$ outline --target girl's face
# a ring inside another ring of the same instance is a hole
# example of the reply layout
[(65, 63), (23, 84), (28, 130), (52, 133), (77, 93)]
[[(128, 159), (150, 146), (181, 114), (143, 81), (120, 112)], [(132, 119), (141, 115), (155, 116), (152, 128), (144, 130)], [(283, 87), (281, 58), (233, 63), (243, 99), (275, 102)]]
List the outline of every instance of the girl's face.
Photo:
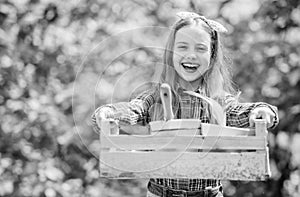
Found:
[(201, 25), (193, 25), (184, 27), (177, 31), (175, 38), (173, 59), (174, 67), (176, 71), (179, 76), (179, 84), (183, 87), (187, 88), (188, 87), (198, 88), (201, 76), (208, 70), (210, 64), (211, 50), (211, 41), (210, 34), (206, 31), (205, 31)]

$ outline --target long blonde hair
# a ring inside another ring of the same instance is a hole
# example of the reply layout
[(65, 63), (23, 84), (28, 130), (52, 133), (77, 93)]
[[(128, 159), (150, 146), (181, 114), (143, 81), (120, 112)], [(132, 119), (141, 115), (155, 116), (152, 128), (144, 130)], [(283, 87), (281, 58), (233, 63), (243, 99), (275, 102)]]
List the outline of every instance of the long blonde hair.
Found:
[[(202, 79), (199, 85), (205, 92), (206, 96), (213, 98), (223, 99), (227, 93), (235, 94), (235, 92), (231, 78), (230, 69), (230, 64), (226, 62), (225, 57), (223, 53), (223, 48), (220, 41), (219, 33), (214, 30), (204, 21), (199, 18), (190, 18), (186, 19), (182, 19), (178, 21), (174, 24), (168, 37), (164, 52), (163, 59), (163, 65), (156, 69), (154, 76), (154, 80), (156, 80), (158, 84), (166, 83), (170, 85), (173, 91), (176, 93), (179, 87), (178, 82), (178, 77), (179, 77), (174, 68), (173, 58), (174, 52), (173, 53), (176, 34), (180, 29), (187, 26), (196, 25), (200, 26), (210, 34), (211, 40), (211, 53), (209, 69), (202, 75)], [(154, 113), (156, 117), (155, 119), (158, 119), (158, 116), (161, 116), (161, 109), (156, 109)], [(172, 103), (176, 103), (179, 101), (175, 101)]]

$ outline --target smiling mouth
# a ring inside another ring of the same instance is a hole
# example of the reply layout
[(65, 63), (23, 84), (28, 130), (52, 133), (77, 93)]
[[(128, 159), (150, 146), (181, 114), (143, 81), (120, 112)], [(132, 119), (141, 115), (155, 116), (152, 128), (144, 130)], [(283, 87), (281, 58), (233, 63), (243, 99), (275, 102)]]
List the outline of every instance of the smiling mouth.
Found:
[(181, 64), (186, 72), (192, 73), (196, 71), (200, 65), (196, 63), (181, 63)]

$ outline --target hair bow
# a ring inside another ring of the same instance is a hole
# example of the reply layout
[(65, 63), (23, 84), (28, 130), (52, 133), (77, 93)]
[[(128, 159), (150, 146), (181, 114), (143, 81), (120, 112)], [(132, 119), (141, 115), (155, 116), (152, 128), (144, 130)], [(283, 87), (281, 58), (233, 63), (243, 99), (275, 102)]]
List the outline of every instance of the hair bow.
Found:
[(226, 33), (227, 31), (227, 30), (223, 25), (216, 21), (208, 19), (203, 16), (193, 12), (178, 12), (176, 15), (181, 19), (185, 20), (186, 19), (196, 19), (198, 18), (205, 22), (211, 28), (217, 32), (222, 33)]

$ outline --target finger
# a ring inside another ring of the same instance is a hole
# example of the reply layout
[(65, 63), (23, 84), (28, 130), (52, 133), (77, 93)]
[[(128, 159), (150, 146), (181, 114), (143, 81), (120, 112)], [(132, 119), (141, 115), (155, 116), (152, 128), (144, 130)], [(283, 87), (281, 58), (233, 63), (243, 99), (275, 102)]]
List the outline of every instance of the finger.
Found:
[(267, 123), (267, 128), (270, 128), (273, 124), (269, 115), (270, 114), (266, 114), (265, 117), (265, 119)]
[(270, 123), (270, 118), (269, 114), (265, 111), (259, 111), (258, 113), (262, 118), (263, 119), (268, 123)]
[(98, 120), (106, 119), (105, 116), (105, 114), (101, 112), (100, 111), (97, 115)]
[(268, 128), (273, 126), (274, 124), (275, 118), (275, 114), (273, 112), (269, 114), (270, 122), (270, 126)]
[(266, 117), (264, 117), (266, 121), (269, 126), (271, 123), (271, 119), (269, 113), (268, 115), (266, 112), (264, 116)]
[(101, 122), (106, 119), (107, 119), (106, 114), (102, 111), (101, 110), (97, 112), (96, 115), (96, 122), (99, 127), (100, 129), (101, 127)]
[(259, 111), (259, 113), (266, 122), (268, 129), (271, 125), (271, 119), (269, 114), (265, 111)]
[(96, 122), (99, 128), (101, 128), (101, 121), (102, 119), (100, 114), (98, 113), (96, 113), (95, 118), (96, 118)]
[(254, 127), (255, 125), (255, 119), (257, 118), (257, 114), (253, 113), (252, 113), (249, 118), (249, 123), (250, 127)]
[(118, 120), (113, 119), (109, 119), (110, 127), (110, 134), (114, 135), (119, 134), (119, 125)]

